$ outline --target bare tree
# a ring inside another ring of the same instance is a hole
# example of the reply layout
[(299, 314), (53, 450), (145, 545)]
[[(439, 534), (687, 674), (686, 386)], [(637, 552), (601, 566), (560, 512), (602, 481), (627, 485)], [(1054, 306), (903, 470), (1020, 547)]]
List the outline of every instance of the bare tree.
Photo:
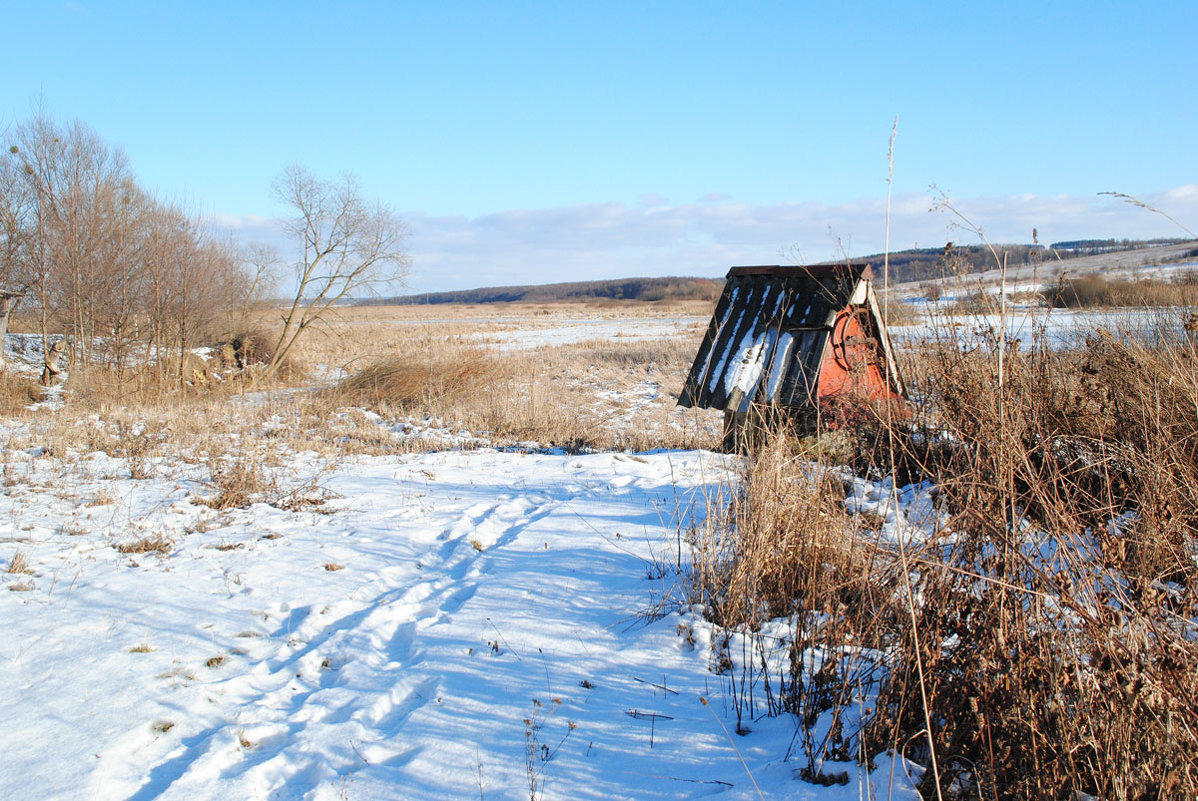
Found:
[(50, 326), (70, 333), (71, 355), (76, 366), (89, 367), (102, 354), (123, 380), (135, 347), (145, 346), (145, 362), (169, 370), (168, 356), (176, 352), (181, 366), (188, 350), (217, 333), (221, 322), (245, 307), (245, 295), (254, 288), (229, 244), (205, 228), (199, 217), (152, 197), (137, 185), (122, 151), (107, 145), (80, 121), (61, 127), (43, 113), (11, 130), (0, 158), (0, 289), (24, 290), (39, 305), (43, 345), (47, 350)]
[(240, 257), (248, 284), (242, 298), (242, 303), (236, 318), (230, 320), (230, 330), (239, 331), (250, 326), (251, 305), (261, 300), (265, 295), (273, 290), (277, 281), (280, 264), (280, 258), (275, 246), (260, 242), (252, 242), (242, 247)]
[(122, 151), (108, 147), (92, 130), (79, 121), (61, 129), (43, 114), (17, 127), (9, 154), (17, 162), (34, 206), (30, 229), (35, 245), (29, 249), (29, 271), (41, 301), (43, 339), (51, 310), (63, 311), (65, 327), (73, 334), (74, 358), (86, 366), (94, 337), (107, 334), (104, 318), (120, 305), (113, 296), (124, 293), (125, 277), (122, 270), (135, 240), (134, 234), (137, 190)]
[(285, 228), (302, 243), (302, 256), (294, 265), (295, 291), (267, 370), (267, 375), (275, 374), (305, 329), (322, 320), (335, 304), (379, 285), (401, 283), (407, 274), (408, 259), (402, 248), (405, 232), (404, 224), (394, 212), (380, 203), (372, 204), (364, 200), (355, 179), (347, 175), (337, 182), (319, 180), (301, 166), (293, 165), (285, 170), (273, 187), (277, 197), (297, 213)]
[(9, 317), (15, 304), (29, 287), (29, 252), (34, 240), (29, 227), (34, 205), (31, 199), (29, 183), (24, 180), (24, 171), (13, 147), (0, 156), (0, 370), (5, 366), (4, 353)]

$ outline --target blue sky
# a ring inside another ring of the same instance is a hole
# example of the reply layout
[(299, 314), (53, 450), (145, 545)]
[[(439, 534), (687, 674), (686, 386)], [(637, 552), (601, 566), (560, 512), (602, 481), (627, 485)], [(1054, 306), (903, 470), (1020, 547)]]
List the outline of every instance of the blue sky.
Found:
[(79, 118), (126, 152), (145, 187), (219, 219), (245, 238), (275, 238), (270, 182), (287, 163), (300, 162), (321, 176), (353, 171), (365, 189), (405, 215), (411, 228), (413, 290), (635, 275), (722, 274), (730, 264), (773, 262), (796, 250), (809, 260), (874, 252), (883, 246), (887, 138), (897, 114), (892, 246), (934, 245), (963, 237), (943, 215), (929, 214), (929, 185), (936, 184), (995, 239), (1029, 242), (1033, 225), (1045, 238), (1176, 235), (1168, 221), (1095, 194), (1111, 189), (1143, 197), (1198, 230), (1198, 68), (1192, 58), (1198, 3), (877, 3), (653, 2), (221, 3), (105, 3), (8, 3), (0, 125), (27, 119), (40, 102), (59, 122)]

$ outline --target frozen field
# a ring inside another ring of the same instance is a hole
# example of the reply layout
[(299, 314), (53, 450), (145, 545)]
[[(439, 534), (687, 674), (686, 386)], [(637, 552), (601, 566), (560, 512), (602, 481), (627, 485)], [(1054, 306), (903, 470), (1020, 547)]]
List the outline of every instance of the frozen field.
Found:
[[(677, 590), (678, 522), (738, 468), (730, 457), (701, 451), (585, 454), (472, 449), (330, 458), (299, 450), (269, 466), (273, 495), (246, 508), (214, 509), (210, 466), (168, 457), (136, 461), (95, 450), (48, 447), (19, 420), (0, 424), (4, 463), (0, 513), (0, 603), (7, 633), (0, 645), (0, 797), (18, 799), (124, 799), (759, 798), (914, 798), (906, 768), (881, 754), (871, 775), (845, 763), (848, 785), (824, 788), (797, 780), (798, 762), (786, 760), (795, 731), (790, 718), (758, 718), (737, 736), (728, 676), (714, 673), (709, 627), (681, 601)], [(110, 423), (92, 416), (76, 424), (103, 429)], [(375, 418), (390, 436), (397, 426)]]

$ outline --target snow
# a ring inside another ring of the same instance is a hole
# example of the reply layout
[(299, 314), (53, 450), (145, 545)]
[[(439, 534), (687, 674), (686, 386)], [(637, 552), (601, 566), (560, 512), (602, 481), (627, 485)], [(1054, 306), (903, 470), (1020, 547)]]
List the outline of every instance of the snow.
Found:
[[(1027, 346), (1040, 339), (1052, 348), (1078, 347), (1084, 344), (1084, 338), (1101, 329), (1116, 335), (1149, 341), (1159, 334), (1176, 339), (1183, 338), (1182, 324), (1189, 309), (1169, 307), (1148, 308), (1096, 309), (1013, 309), (1007, 313), (1005, 335), (1009, 341), (1020, 341)], [(917, 324), (889, 327), (888, 332), (892, 341), (899, 344), (929, 340), (955, 339), (967, 344), (974, 344), (995, 338), (1003, 327), (1001, 314), (946, 315), (933, 309), (923, 309), (930, 319)]]
[(725, 378), (725, 394), (730, 395), (737, 389), (743, 394), (751, 392), (763, 371), (766, 345), (766, 333), (764, 330), (754, 338), (747, 334), (737, 350), (733, 369), (729, 370)]
[[(846, 764), (847, 786), (821, 787), (796, 780), (797, 762), (783, 759), (796, 730), (790, 717), (760, 718), (740, 737), (726, 679), (711, 671), (710, 633), (699, 616), (675, 602), (676, 512), (729, 479), (730, 457), (703, 452), (565, 454), (459, 450), (326, 461), (315, 453), (298, 453), (273, 471), (281, 494), (316, 502), (218, 511), (200, 502), (214, 494), (205, 467), (157, 460), (136, 480), (126, 460), (99, 453), (56, 453), (8, 446), (0, 506), (0, 557), (5, 565), (22, 553), (32, 572), (0, 574), (6, 636), (0, 648), (0, 714), (3, 720), (0, 798), (305, 799), (528, 798), (530, 775), (544, 798), (668, 798), (712, 795), (733, 799), (765, 797), (857, 799), (872, 785), (877, 797), (916, 798), (906, 774), (916, 768), (879, 755), (869, 776)], [(162, 553), (121, 553), (116, 547), (146, 538), (167, 542)], [(28, 432), (12, 422), (0, 427), (0, 437), (13, 444)]]

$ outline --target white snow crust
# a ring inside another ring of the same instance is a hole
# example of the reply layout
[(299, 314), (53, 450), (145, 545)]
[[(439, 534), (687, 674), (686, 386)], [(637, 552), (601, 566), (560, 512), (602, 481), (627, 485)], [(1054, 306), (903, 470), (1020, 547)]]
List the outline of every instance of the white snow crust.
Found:
[[(644, 614), (673, 593), (674, 574), (660, 565), (676, 558), (675, 512), (728, 477), (728, 457), (702, 452), (577, 455), (470, 450), (364, 457), (327, 465), (315, 454), (297, 453), (279, 476), (325, 503), (289, 510), (265, 504), (219, 512), (196, 502), (212, 493), (198, 467), (155, 464), (152, 478), (133, 479), (124, 460), (100, 453), (52, 455), (33, 448), (5, 453), (5, 487), (0, 499), (0, 558), (27, 557), (30, 574), (0, 574), (6, 635), (0, 648), (0, 797), (18, 799), (364, 799), (529, 798), (529, 770), (543, 798), (758, 798), (756, 785), (766, 797), (844, 799), (865, 797), (915, 798), (904, 765), (880, 755), (872, 775), (846, 764), (850, 784), (825, 788), (798, 781), (796, 762), (783, 760), (795, 728), (789, 717), (755, 720), (746, 736), (725, 733), (735, 725), (725, 678), (711, 672), (710, 632), (697, 614), (668, 603), (655, 620)], [(164, 553), (121, 553), (116, 546), (159, 534), (171, 543)]]

